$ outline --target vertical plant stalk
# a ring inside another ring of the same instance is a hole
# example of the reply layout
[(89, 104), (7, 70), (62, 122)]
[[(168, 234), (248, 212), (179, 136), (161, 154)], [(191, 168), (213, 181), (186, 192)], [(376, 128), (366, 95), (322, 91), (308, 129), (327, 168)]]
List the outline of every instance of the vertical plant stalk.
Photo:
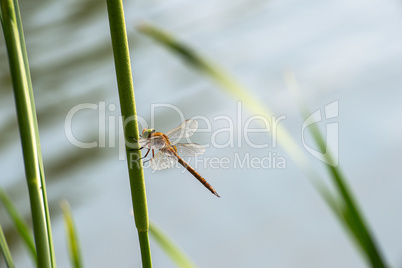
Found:
[(9, 60), (11, 74), (15, 97), (18, 122), (20, 131), (23, 152), (24, 162), (30, 200), (34, 231), (35, 242), (38, 258), (38, 266), (42, 268), (52, 267), (56, 267), (53, 246), (48, 205), (47, 200), (44, 174), (35, 106), (27, 56), (19, 11), (18, 2), (10, 0), (1, 0), (2, 22)]
[[(136, 118), (136, 109), (130, 61), (123, 6), (121, 0), (107, 0), (107, 5), (114, 58), (121, 110), (123, 121), (124, 133), (126, 142), (130, 137), (135, 141), (135, 148), (139, 148), (137, 142), (139, 138), (138, 124)], [(132, 159), (137, 159), (141, 158), (141, 154), (140, 150), (130, 151), (126, 143), (126, 151), (134, 215), (135, 222), (138, 232), (143, 267), (152, 267), (151, 257), (148, 233), (149, 225), (144, 177), (141, 160), (132, 162)]]
[[(3, 232), (1, 225), (0, 226), (0, 250), (3, 254), (6, 264), (8, 268), (15, 268), (14, 263), (10, 253), (8, 245)], [(1, 253), (0, 255), (1, 257)]]

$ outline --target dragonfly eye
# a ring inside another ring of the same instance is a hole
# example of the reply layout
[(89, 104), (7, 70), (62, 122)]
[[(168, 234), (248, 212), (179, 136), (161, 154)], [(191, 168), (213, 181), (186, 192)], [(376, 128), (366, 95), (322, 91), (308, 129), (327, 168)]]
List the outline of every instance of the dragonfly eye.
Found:
[(151, 134), (155, 133), (155, 130), (153, 129), (148, 129), (146, 128), (144, 129), (142, 135), (143, 133), (143, 138), (148, 138), (152, 135)]
[(144, 128), (142, 132), (142, 136), (144, 136), (144, 133), (149, 129), (145, 128)]

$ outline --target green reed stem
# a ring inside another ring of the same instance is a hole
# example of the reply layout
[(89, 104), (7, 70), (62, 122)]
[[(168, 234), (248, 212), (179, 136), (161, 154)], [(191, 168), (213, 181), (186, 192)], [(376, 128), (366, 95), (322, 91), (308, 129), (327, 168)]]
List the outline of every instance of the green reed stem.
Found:
[(42, 268), (52, 267), (56, 267), (54, 254), (49, 211), (48, 207), (43, 166), (35, 106), (27, 56), (22, 28), (22, 24), (19, 12), (18, 2), (10, 0), (1, 0), (2, 23), (9, 59), (11, 75), (15, 96), (17, 115), (21, 138), (23, 154), (32, 214), (35, 241), (38, 258), (38, 266)]
[[(126, 141), (132, 138), (136, 143), (134, 148), (138, 148), (139, 132), (138, 127), (133, 83), (132, 78), (128, 44), (127, 40), (125, 23), (123, 5), (121, 0), (107, 0), (107, 5), (114, 58), (121, 110), (123, 119), (124, 133)], [(133, 208), (134, 212), (134, 217), (138, 233), (141, 251), (143, 267), (152, 267), (150, 248), (148, 236), (149, 223), (147, 207), (146, 195), (144, 177), (142, 166), (142, 161), (132, 161), (141, 157), (141, 152), (138, 150), (130, 151), (130, 147), (126, 146), (126, 152), (130, 182)]]

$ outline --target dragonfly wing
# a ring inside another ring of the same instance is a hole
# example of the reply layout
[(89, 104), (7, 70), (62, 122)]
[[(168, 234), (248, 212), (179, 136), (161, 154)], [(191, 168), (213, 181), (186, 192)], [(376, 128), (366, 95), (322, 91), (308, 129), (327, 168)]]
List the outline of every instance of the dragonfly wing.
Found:
[(187, 138), (193, 135), (196, 130), (197, 130), (198, 126), (198, 122), (194, 120), (189, 119), (189, 120), (184, 121), (181, 125), (174, 129), (170, 131), (166, 134), (171, 142), (177, 141), (184, 138)]
[(165, 139), (164, 139), (159, 136), (154, 136), (156, 137), (144, 138), (140, 138), (139, 141), (140, 148), (153, 149), (159, 150), (165, 147), (166, 146), (166, 142)]
[(151, 168), (155, 170), (161, 170), (170, 168), (173, 166), (174, 166), (177, 161), (176, 157), (168, 152), (162, 151), (162, 150), (158, 152), (150, 161)]
[(155, 136), (150, 138), (149, 139), (149, 147), (153, 149), (157, 149), (159, 150), (163, 148), (167, 145), (165, 139), (164, 139), (160, 136)]
[(175, 145), (178, 154), (182, 156), (197, 156), (203, 154), (205, 151), (205, 147), (201, 145), (193, 143), (180, 143)]
[(149, 139), (141, 138), (140, 138), (138, 142), (141, 149), (142, 148), (147, 148), (148, 140)]

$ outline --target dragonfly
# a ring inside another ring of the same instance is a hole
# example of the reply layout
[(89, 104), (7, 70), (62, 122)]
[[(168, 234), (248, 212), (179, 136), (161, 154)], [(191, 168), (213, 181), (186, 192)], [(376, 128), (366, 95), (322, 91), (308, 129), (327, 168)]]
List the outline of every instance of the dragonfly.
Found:
[[(143, 158), (146, 158), (151, 150), (153, 156), (150, 160), (150, 165), (153, 170), (161, 170), (171, 168), (178, 162), (186, 169), (214, 195), (220, 197), (214, 188), (196, 171), (186, 162), (182, 158), (181, 156), (197, 156), (202, 154), (205, 152), (205, 148), (201, 145), (194, 143), (179, 143), (180, 139), (188, 138), (192, 136), (196, 131), (198, 127), (197, 121), (189, 119), (185, 121), (176, 128), (171, 130), (165, 134), (160, 132), (156, 132), (155, 129), (143, 129), (142, 136), (139, 140), (140, 149), (149, 149)], [(154, 150), (159, 150), (155, 156), (154, 154)]]

